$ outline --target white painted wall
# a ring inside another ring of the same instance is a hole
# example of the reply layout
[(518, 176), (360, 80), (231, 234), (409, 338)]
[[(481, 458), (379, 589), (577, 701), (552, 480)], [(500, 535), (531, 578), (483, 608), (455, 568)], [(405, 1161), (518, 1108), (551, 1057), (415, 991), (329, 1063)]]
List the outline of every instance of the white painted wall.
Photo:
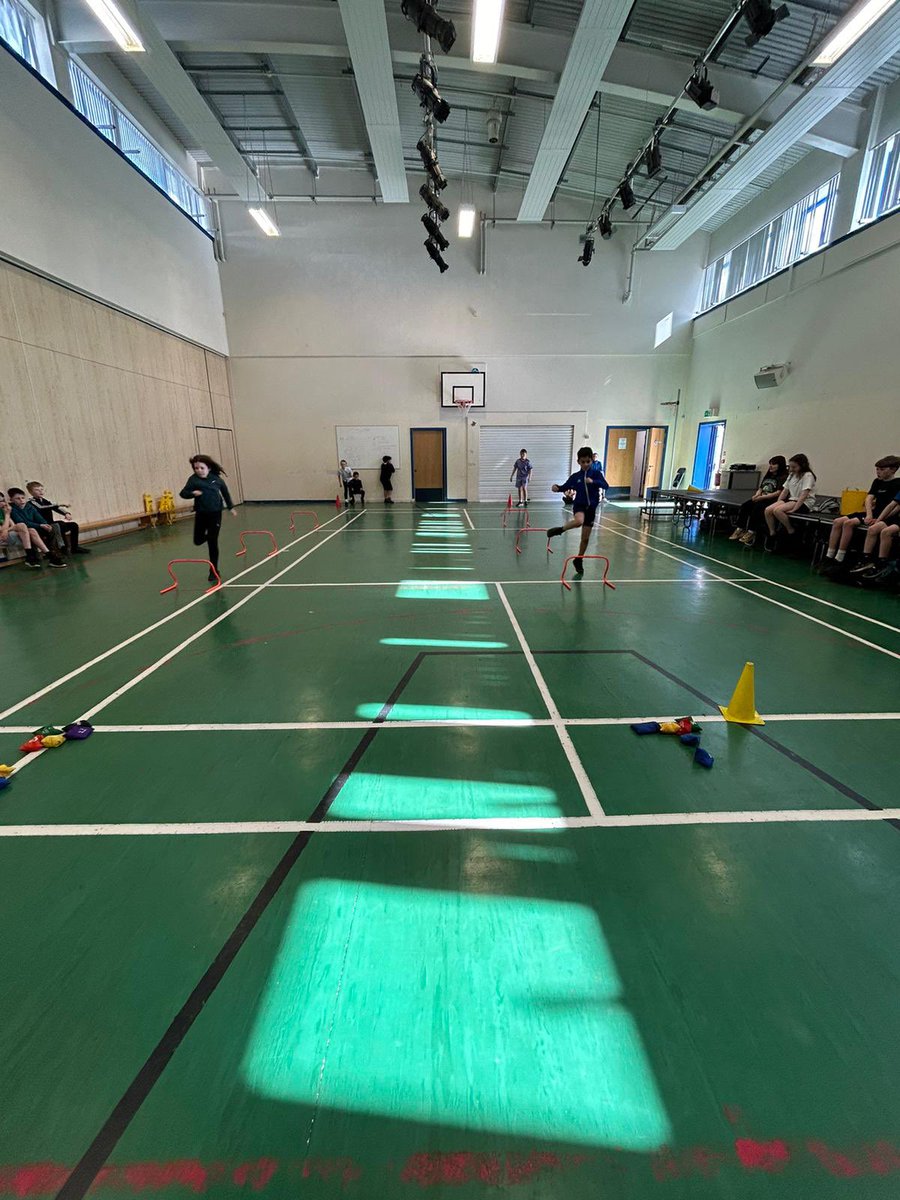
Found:
[[(900, 214), (886, 219), (698, 319), (694, 327), (694, 343), (686, 405), (680, 425), (679, 463), (692, 467), (697, 425), (707, 407), (718, 404), (720, 417), (726, 420), (726, 460), (762, 462), (774, 453), (806, 452), (818, 476), (820, 492), (837, 495), (844, 487), (867, 486), (873, 476), (873, 460), (887, 453), (900, 453), (897, 356), (897, 314), (900, 309)], [(779, 388), (758, 392), (752, 377), (762, 364), (792, 362), (789, 379)]]
[[(440, 371), (481, 366), (487, 373), (488, 408), (471, 419), (518, 424), (527, 413), (542, 421), (574, 411), (586, 414), (585, 433), (602, 449), (607, 424), (667, 423), (662, 401), (674, 400), (685, 379), (700, 248), (669, 255), (638, 255), (631, 303), (623, 306), (631, 231), (619, 230), (611, 243), (599, 243), (594, 262), (587, 270), (578, 263), (578, 226), (489, 228), (486, 276), (478, 274), (478, 241), (459, 242), (451, 232), (450, 271), (441, 276), (425, 254), (418, 206), (281, 204), (276, 215), (283, 235), (278, 241), (261, 238), (240, 204), (224, 204), (227, 260), (222, 269), (243, 480), (248, 498), (315, 498), (334, 494), (335, 424), (398, 424), (401, 428), (401, 461), (394, 489), (398, 498), (409, 497), (408, 428), (446, 424), (448, 431), (448, 489), (452, 498), (477, 496), (477, 428), (467, 428), (459, 414), (440, 412), (438, 397)], [(674, 310), (675, 335), (657, 350), (652, 349), (656, 321)]]
[(211, 241), (10, 55), (0, 47), (0, 253), (215, 351), (228, 352), (218, 272)]

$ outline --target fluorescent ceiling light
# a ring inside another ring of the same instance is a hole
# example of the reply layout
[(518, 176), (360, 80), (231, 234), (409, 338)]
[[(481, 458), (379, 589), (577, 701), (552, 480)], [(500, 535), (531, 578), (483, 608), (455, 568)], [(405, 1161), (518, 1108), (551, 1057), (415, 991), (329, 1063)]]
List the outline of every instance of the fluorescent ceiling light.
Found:
[(139, 37), (130, 23), (114, 0), (87, 0), (88, 5), (112, 36), (123, 51), (130, 52), (144, 52), (145, 48)]
[(824, 41), (813, 59), (813, 65), (824, 66), (832, 65), (894, 4), (896, 0), (863, 0), (832, 32)]
[(277, 226), (266, 211), (266, 209), (250, 207), (248, 210), (251, 216), (266, 235), (270, 237), (276, 237), (280, 236), (280, 232)]
[(500, 34), (503, 16), (504, 0), (475, 0), (472, 42), (472, 58), (473, 62), (493, 63), (497, 61)]
[(458, 215), (458, 236), (462, 238), (470, 238), (473, 234), (476, 214), (474, 206), (469, 204), (464, 204), (459, 208)]

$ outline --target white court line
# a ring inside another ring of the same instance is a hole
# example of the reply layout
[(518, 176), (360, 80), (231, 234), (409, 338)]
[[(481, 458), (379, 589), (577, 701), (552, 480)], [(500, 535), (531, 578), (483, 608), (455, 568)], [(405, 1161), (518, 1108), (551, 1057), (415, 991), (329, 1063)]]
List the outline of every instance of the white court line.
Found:
[(690, 813), (652, 813), (574, 817), (504, 817), (353, 821), (326, 820), (321, 822), (287, 821), (132, 823), (0, 825), (0, 838), (143, 836), (192, 836), (319, 833), (329, 834), (390, 833), (416, 832), (433, 833), (475, 830), (545, 831), (713, 825), (747, 825), (777, 823), (857, 823), (900, 819), (900, 808), (872, 810), (855, 809), (698, 812)]
[[(529, 718), (515, 719), (493, 718), (467, 719), (453, 717), (445, 719), (389, 720), (382, 723), (368, 720), (353, 720), (240, 723), (236, 722), (151, 724), (95, 725), (95, 732), (102, 734), (225, 732), (323, 731), (376, 728), (380, 730), (454, 728), (525, 728), (554, 727), (554, 720), (547, 718)], [(847, 712), (843, 713), (764, 713), (765, 723), (797, 723), (875, 721), (900, 721), (900, 712)], [(606, 727), (623, 726), (650, 721), (664, 721), (673, 719), (671, 713), (620, 717), (574, 718), (561, 717), (560, 722), (567, 727)], [(706, 724), (726, 724), (726, 718), (719, 713), (705, 713), (695, 707), (699, 722)], [(34, 726), (0, 726), (0, 734), (21, 736), (34, 733)]]
[[(488, 580), (403, 580), (381, 581), (276, 583), (269, 583), (264, 586), (279, 588), (350, 588), (410, 586), (429, 587), (453, 587), (477, 585), (492, 586), (499, 584), (510, 586), (534, 584), (562, 586), (558, 578), (543, 579)], [(711, 583), (731, 583), (735, 581), (712, 575), (699, 577), (695, 574), (689, 577), (615, 579), (615, 584), (672, 583), (704, 584)], [(602, 585), (602, 580), (584, 579), (579, 582), (579, 586), (592, 585)], [(258, 586), (251, 584), (234, 584), (226, 583), (224, 587), (251, 588)], [(706, 570), (677, 559), (694, 572)], [(439, 569), (424, 566), (423, 570)], [(614, 536), (624, 536), (613, 531)]]
[(589, 812), (594, 817), (604, 816), (604, 811), (566, 728), (546, 683), (501, 585), (496, 583), (496, 589), (544, 702), (562, 747), (576, 780)]
[(467, 509), (463, 507), (463, 514), (467, 522), (473, 531), (475, 527), (470, 517)]
[(896, 652), (825, 621), (815, 617), (789, 605), (759, 593), (755, 593), (744, 583), (729, 581), (734, 588), (759, 599), (798, 615), (811, 622), (842, 635), (847, 638), (892, 658), (900, 660), (900, 652)]
[[(131, 679), (81, 715), (75, 719), (90, 721), (92, 717), (139, 684), (214, 627), (231, 616), (265, 589), (266, 583), (259, 585), (236, 603), (179, 644)], [(296, 560), (290, 563), (272, 578), (278, 578), (292, 569), (318, 550), (330, 540), (340, 534), (355, 520), (362, 514), (357, 514), (338, 529), (329, 534)], [(27, 756), (16, 763), (13, 768), (13, 774), (18, 773), (30, 763), (40, 758), (47, 751), (41, 750)]]
[[(0, 712), (0, 720), (4, 719), (44, 696), (124, 648), (134, 643), (205, 600), (208, 594), (206, 592), (135, 634), (113, 646), (15, 704)], [(288, 543), (278, 551), (279, 556), (319, 530), (311, 530)], [(233, 578), (238, 579), (262, 565), (270, 560), (266, 558), (241, 571)], [(338, 519), (343, 514), (339, 514), (324, 523), (327, 525)], [(257, 585), (236, 585), (250, 587)]]
[[(859, 620), (885, 628), (896, 633), (900, 633), (900, 628), (891, 624), (858, 612), (766, 577), (758, 575), (728, 562), (685, 546), (680, 548), (686, 552), (733, 569), (760, 582), (786, 590), (807, 600), (835, 609)], [(671, 542), (652, 534), (641, 531), (643, 536), (661, 541), (668, 545), (674, 545)], [(609, 521), (616, 525), (622, 523)]]
[[(816, 624), (887, 656), (900, 660), (900, 653), (868, 640), (805, 612), (800, 609), (751, 590), (747, 585), (750, 582), (767, 582), (758, 576), (745, 580), (734, 580), (715, 575), (707, 567), (695, 566), (695, 570), (707, 573), (713, 578), (758, 599), (786, 610), (803, 619)], [(689, 562), (627, 534), (621, 533), (614, 529), (608, 529), (612, 535), (625, 539), (686, 565), (691, 566)], [(700, 556), (718, 562), (710, 556), (700, 554)], [(806, 594), (798, 591), (797, 594), (807, 598)], [(742, 567), (733, 569), (743, 571)], [(727, 567), (732, 564), (722, 563)], [(744, 571), (747, 576), (752, 574)], [(655, 535), (644, 535), (650, 537)]]

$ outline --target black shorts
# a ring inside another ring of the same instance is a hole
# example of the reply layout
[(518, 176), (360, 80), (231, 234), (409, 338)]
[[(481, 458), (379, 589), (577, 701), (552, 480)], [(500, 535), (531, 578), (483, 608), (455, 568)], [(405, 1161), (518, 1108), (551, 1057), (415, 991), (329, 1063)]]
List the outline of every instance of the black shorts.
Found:
[(592, 527), (594, 523), (597, 509), (596, 505), (590, 506), (586, 506), (582, 504), (576, 503), (573, 506), (573, 514), (584, 513), (584, 526)]
[(861, 521), (865, 518), (866, 514), (863, 510), (863, 512), (856, 512), (849, 514), (844, 514), (846, 520), (856, 519)]

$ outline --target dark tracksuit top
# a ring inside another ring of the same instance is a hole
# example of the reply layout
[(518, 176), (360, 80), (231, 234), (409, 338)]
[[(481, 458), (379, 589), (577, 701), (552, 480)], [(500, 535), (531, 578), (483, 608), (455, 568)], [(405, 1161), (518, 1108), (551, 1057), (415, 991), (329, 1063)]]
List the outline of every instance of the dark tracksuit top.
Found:
[(40, 531), (44, 525), (52, 524), (51, 519), (43, 515), (36, 505), (33, 500), (29, 500), (23, 505), (11, 504), (10, 508), (11, 518), (14, 523), (24, 524), (28, 527)]
[[(231, 509), (234, 505), (227, 486), (220, 476), (213, 474), (208, 475), (204, 480), (197, 475), (193, 474), (179, 494), (182, 499), (193, 499), (195, 513), (214, 513), (221, 512), (224, 508)], [(201, 491), (201, 496), (192, 496), (195, 490)]]
[(31, 502), (37, 510), (43, 514), (44, 518), (47, 523), (53, 523), (56, 519), (53, 514), (58, 513), (63, 522), (71, 522), (68, 512), (61, 507), (45, 497), (45, 498), (39, 501), (33, 498)]
[(584, 511), (595, 508), (599, 502), (601, 490), (609, 487), (608, 483), (599, 465), (593, 464), (585, 471), (579, 470), (571, 475), (565, 483), (559, 486), (562, 492), (574, 490), (575, 494), (573, 505), (573, 512)]

